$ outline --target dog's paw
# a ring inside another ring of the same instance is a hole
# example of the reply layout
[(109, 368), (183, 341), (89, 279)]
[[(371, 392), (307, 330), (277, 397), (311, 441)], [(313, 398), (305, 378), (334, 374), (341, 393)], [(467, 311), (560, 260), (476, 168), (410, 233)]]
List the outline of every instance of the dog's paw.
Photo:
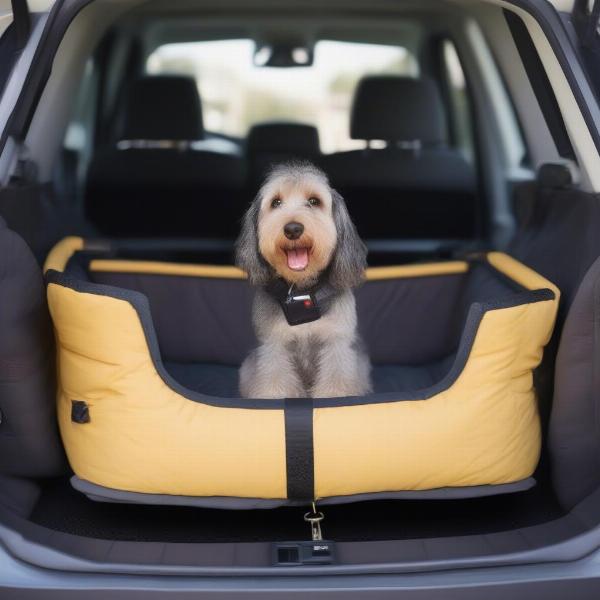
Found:
[(311, 397), (316, 398), (333, 398), (344, 397), (363, 396), (372, 392), (372, 388), (369, 382), (363, 384), (353, 385), (321, 386), (315, 387), (311, 392)]
[(242, 390), (243, 397), (261, 399), (275, 399), (296, 398), (305, 397), (306, 395), (303, 390), (276, 388), (269, 386), (267, 387), (254, 387)]
[(242, 397), (249, 398), (268, 399), (298, 398), (307, 396), (306, 390), (297, 382), (292, 379), (291, 381), (270, 379), (258, 377), (253, 377), (241, 376), (239, 383), (240, 390)]

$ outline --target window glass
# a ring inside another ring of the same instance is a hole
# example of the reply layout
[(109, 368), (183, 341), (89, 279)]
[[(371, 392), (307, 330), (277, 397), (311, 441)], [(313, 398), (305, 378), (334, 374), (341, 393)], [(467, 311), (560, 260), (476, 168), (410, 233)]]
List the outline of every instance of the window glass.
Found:
[(149, 56), (146, 66), (148, 74), (184, 73), (195, 78), (202, 100), (205, 127), (209, 132), (243, 138), (253, 124), (270, 120), (283, 120), (313, 124), (318, 127), (323, 152), (332, 152), (364, 146), (364, 142), (349, 139), (349, 122), (352, 97), (358, 81), (367, 74), (386, 73), (413, 76), (418, 75), (417, 63), (411, 53), (401, 46), (356, 43), (322, 40), (315, 45), (313, 65), (308, 66), (284, 68), (258, 66), (254, 64), (255, 45), (253, 41), (241, 39), (163, 45)]
[(0, 38), (6, 30), (12, 21), (13, 20), (12, 11), (9, 4), (8, 8), (4, 9), (0, 7)]
[(474, 148), (472, 116), (465, 75), (455, 46), (450, 40), (444, 40), (442, 50), (444, 67), (449, 96), (450, 125), (454, 144), (469, 162), (474, 162)]
[(28, 5), (30, 12), (48, 12), (52, 8), (56, 1), (57, 0), (28, 0)]

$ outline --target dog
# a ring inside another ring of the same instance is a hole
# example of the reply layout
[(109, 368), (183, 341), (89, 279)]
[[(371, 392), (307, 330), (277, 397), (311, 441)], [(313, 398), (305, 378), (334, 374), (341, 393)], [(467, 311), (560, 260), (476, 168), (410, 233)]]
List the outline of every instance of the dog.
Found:
[(326, 174), (310, 163), (290, 163), (276, 166), (272, 169), (243, 218), (241, 232), (236, 244), (236, 264), (247, 273), (250, 283), (257, 288), (253, 303), (253, 323), (259, 344), (244, 361), (239, 372), (239, 386), (242, 397), (255, 398), (342, 397), (363, 395), (371, 392), (370, 363), (357, 330), (357, 314), (353, 289), (363, 281), (367, 249), (359, 237), (342, 197), (330, 186)]

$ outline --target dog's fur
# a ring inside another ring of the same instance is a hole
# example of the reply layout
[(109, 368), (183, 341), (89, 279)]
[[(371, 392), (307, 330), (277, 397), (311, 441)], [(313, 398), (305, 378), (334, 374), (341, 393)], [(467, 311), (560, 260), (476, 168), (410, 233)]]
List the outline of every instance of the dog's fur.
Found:
[[(240, 368), (240, 389), (242, 396), (258, 398), (331, 397), (363, 395), (371, 391), (370, 364), (358, 334), (355, 299), (351, 289), (361, 283), (366, 263), (366, 248), (358, 236), (342, 197), (330, 187), (326, 174), (309, 163), (292, 163), (274, 167), (244, 217), (241, 234), (236, 244), (236, 263), (247, 272), (250, 282), (257, 287), (253, 308), (253, 322), (260, 345), (247, 358)], [(281, 278), (297, 292), (326, 284), (334, 290), (327, 311), (318, 320), (295, 326), (289, 325), (277, 300), (264, 289), (276, 278)], [(309, 264), (301, 271), (289, 268), (286, 249), (309, 247)], [(293, 242), (284, 235), (284, 226), (291, 222), (301, 223), (304, 227), (303, 235)], [(271, 207), (275, 198), (282, 202), (279, 206)], [(318, 205), (309, 204), (310, 198), (317, 198)]]

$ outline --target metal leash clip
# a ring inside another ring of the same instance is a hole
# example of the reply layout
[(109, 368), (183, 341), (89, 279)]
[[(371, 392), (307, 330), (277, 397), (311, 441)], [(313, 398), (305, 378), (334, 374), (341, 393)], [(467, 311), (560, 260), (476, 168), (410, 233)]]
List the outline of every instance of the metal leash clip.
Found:
[(304, 520), (310, 524), (311, 529), (312, 541), (321, 541), (323, 540), (321, 528), (321, 523), (324, 519), (324, 514), (316, 509), (316, 502), (312, 501), (312, 512), (307, 512), (304, 516)]

